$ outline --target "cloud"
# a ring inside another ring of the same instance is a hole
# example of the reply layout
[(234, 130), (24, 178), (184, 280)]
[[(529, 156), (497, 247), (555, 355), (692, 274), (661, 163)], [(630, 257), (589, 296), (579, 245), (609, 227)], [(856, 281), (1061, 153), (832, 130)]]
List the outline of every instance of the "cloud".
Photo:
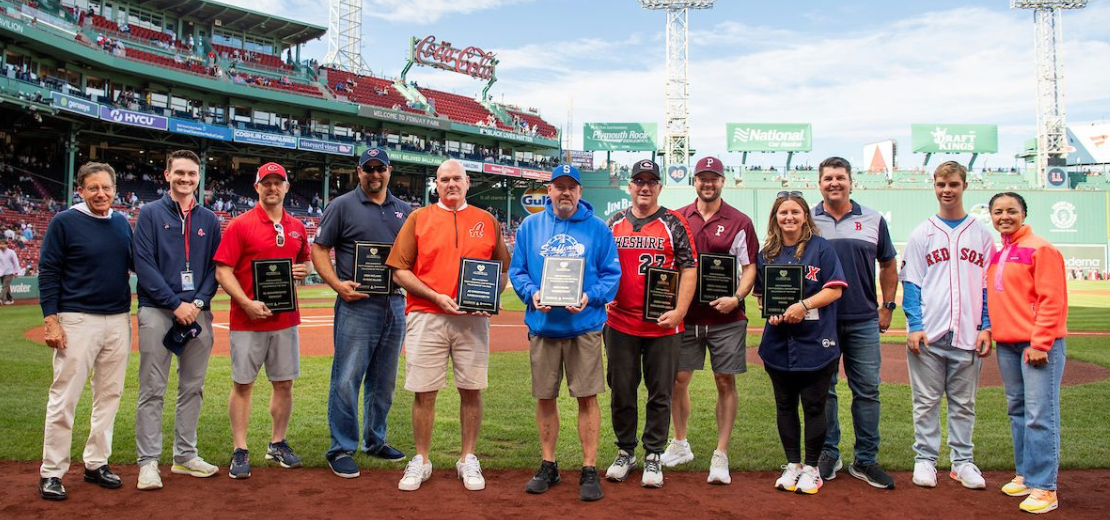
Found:
[(367, 0), (363, 12), (368, 16), (396, 23), (428, 24), (435, 23), (445, 16), (452, 15), (464, 15), (481, 11), (493, 10), (508, 5), (530, 2), (533, 0)]

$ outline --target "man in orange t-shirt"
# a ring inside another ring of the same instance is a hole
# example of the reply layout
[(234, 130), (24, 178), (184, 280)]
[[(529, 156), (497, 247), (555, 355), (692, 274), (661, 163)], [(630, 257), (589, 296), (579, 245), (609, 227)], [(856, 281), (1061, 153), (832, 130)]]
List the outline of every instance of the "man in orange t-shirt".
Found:
[(479, 462), (474, 453), (481, 422), (481, 390), (487, 387), (489, 347), (489, 319), (487, 313), (467, 313), (460, 310), (456, 300), (459, 287), (459, 269), (463, 258), (501, 261), (500, 291), (504, 289), (510, 258), (497, 221), (490, 213), (466, 204), (469, 179), (461, 163), (449, 159), (438, 168), (435, 183), (440, 202), (412, 212), (398, 234), (386, 265), (394, 269), (393, 280), (407, 291), (406, 320), (406, 389), (415, 393), (413, 409), (413, 425), (416, 454), (410, 461), (398, 486), (402, 491), (414, 491), (431, 476), (432, 466), (428, 458), (435, 415), (435, 402), (438, 391), (445, 387), (448, 359), (452, 362), (456, 386), (460, 394), (462, 448), (460, 460), (456, 464), (457, 473), (467, 490), (482, 490), (485, 486)]

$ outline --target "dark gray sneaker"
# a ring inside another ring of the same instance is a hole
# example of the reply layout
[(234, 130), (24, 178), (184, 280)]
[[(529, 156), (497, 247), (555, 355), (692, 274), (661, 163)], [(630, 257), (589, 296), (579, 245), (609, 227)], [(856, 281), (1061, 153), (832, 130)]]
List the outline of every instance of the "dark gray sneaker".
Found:
[(531, 480), (526, 485), (526, 492), (533, 494), (541, 494), (545, 492), (552, 486), (559, 484), (561, 480), (558, 471), (557, 462), (551, 462), (543, 460), (539, 469)]
[(827, 452), (822, 451), (819, 457), (818, 468), (822, 480), (829, 481), (836, 478), (836, 472), (843, 468), (842, 460), (838, 457), (835, 458)]
[(582, 468), (580, 480), (580, 500), (585, 501), (596, 501), (601, 499), (604, 495), (600, 485), (600, 478), (596, 467), (592, 466), (586, 466)]
[(233, 479), (248, 479), (251, 475), (251, 470), (248, 450), (238, 448), (234, 450), (229, 467), (229, 477)]
[(275, 460), (282, 468), (298, 468), (302, 466), (301, 458), (294, 453), (288, 444), (284, 439), (276, 443), (270, 443), (265, 458), (267, 460)]
[(848, 468), (849, 473), (854, 477), (864, 481), (873, 487), (883, 489), (895, 489), (895, 484), (893, 478), (877, 463), (864, 465), (854, 461)]

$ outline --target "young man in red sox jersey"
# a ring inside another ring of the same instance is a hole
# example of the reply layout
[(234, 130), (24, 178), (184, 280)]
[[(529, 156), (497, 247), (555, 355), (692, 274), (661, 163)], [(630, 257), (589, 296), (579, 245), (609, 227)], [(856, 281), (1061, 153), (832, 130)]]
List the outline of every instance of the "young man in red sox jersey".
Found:
[[(606, 474), (608, 481), (624, 481), (636, 465), (635, 452), (638, 417), (637, 394), (643, 366), (643, 377), (648, 393), (645, 425), (642, 440), (646, 454), (642, 482), (643, 487), (663, 487), (661, 458), (670, 426), (672, 388), (677, 372), (684, 319), (696, 288), (696, 253), (687, 221), (678, 213), (659, 206), (658, 200), (661, 190), (659, 167), (651, 160), (642, 160), (634, 166), (629, 188), (633, 206), (612, 216), (608, 223), (616, 241), (622, 274), (616, 298), (610, 306), (607, 325), (604, 332), (608, 364), (607, 380), (612, 391), (611, 403), (612, 421), (620, 452)], [(643, 321), (645, 273), (651, 266), (679, 270), (680, 278), (676, 308), (663, 314), (654, 322)]]

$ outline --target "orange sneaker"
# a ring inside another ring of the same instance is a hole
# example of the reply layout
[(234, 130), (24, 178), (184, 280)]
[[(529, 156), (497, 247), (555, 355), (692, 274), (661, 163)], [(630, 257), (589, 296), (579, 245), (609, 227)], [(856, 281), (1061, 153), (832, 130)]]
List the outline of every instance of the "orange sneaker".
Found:
[(1019, 506), (1022, 511), (1037, 514), (1047, 513), (1058, 508), (1058, 503), (1057, 494), (1055, 491), (1039, 489), (1033, 489), (1031, 493)]
[(1002, 486), (1001, 491), (1007, 495), (1016, 497), (1029, 495), (1032, 491), (1029, 487), (1025, 485), (1023, 476), (1017, 475), (1013, 480)]

